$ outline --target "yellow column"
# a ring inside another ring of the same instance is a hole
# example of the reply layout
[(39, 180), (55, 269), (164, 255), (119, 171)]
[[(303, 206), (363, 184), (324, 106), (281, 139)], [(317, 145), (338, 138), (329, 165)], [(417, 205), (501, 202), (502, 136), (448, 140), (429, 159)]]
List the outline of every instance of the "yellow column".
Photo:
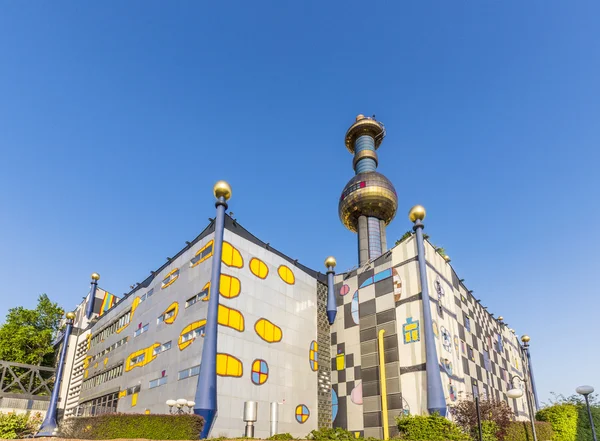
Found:
[(385, 367), (384, 344), (384, 336), (385, 330), (380, 330), (378, 335), (379, 351), (380, 378), (381, 390), (382, 412), (382, 419), (384, 440), (389, 440), (389, 427), (388, 416), (387, 395), (386, 378)]

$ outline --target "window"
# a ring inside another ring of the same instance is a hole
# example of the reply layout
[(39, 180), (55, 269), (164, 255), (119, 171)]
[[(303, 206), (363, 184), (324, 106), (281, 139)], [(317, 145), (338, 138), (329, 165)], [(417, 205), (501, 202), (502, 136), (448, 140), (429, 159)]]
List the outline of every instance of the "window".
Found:
[(113, 413), (117, 411), (118, 397), (118, 392), (114, 393), (81, 403), (77, 408), (75, 412), (75, 416), (92, 416), (107, 413)]
[(169, 350), (171, 347), (171, 341), (167, 341), (169, 342), (164, 343), (160, 346), (156, 347), (153, 351), (153, 354), (156, 355), (162, 352)]
[(471, 361), (475, 361), (474, 351), (472, 347), (468, 345), (467, 344), (467, 349), (468, 357)]
[(147, 295), (146, 293), (144, 294), (140, 297), (140, 303), (144, 302), (146, 299)]
[(116, 320), (114, 321), (105, 328), (93, 335), (90, 341), (90, 347), (92, 347), (99, 343), (103, 341), (108, 337), (118, 331), (125, 326), (129, 324), (131, 316), (131, 311), (128, 311)]
[(145, 358), (145, 354), (140, 354), (142, 355), (139, 355), (130, 359), (130, 366), (143, 362)]
[(136, 337), (144, 333), (148, 330), (149, 326), (149, 324), (147, 324), (143, 326), (140, 324), (138, 328), (134, 333), (134, 337)]
[(207, 298), (209, 292), (209, 288), (207, 287), (197, 294), (187, 300), (185, 306), (186, 308), (190, 306), (191, 306), (199, 301), (204, 299)]
[(157, 324), (160, 323), (161, 323), (170, 318), (174, 316), (176, 311), (175, 308), (172, 309), (162, 314), (157, 318)]
[(121, 346), (126, 343), (127, 343), (128, 337), (126, 337), (114, 343), (110, 346), (102, 351), (98, 353), (91, 358), (90, 363), (92, 363), (98, 359), (101, 358), (117, 348)]
[(484, 350), (483, 352), (484, 366), (487, 371), (491, 371), (491, 364), (488, 350)]
[(182, 343), (200, 336), (204, 338), (205, 330), (205, 326), (201, 326), (201, 327), (195, 329), (182, 335), (181, 337), (181, 341)]
[(113, 367), (92, 377), (85, 380), (82, 384), (82, 390), (86, 390), (94, 388), (106, 382), (118, 377), (122, 375), (123, 371), (123, 364)]
[(163, 376), (163, 377), (149, 381), (149, 389), (155, 388), (165, 384), (167, 383), (167, 376)]
[(154, 292), (154, 288), (151, 288), (147, 293), (146, 295), (148, 298), (152, 296)]
[(194, 267), (198, 265), (207, 259), (212, 255), (213, 249), (213, 240), (207, 243), (204, 247), (200, 249), (190, 261), (190, 267)]
[(471, 326), (470, 317), (466, 314), (464, 314), (464, 325), (467, 330), (467, 331), (471, 332)]
[(496, 349), (499, 353), (503, 352), (502, 336), (500, 334), (496, 334)]
[(181, 380), (190, 377), (194, 376), (199, 375), (200, 369), (200, 365), (198, 365), (179, 371), (178, 376), (178, 380)]
[(126, 395), (131, 395), (135, 393), (139, 393), (141, 389), (141, 387), (138, 383), (138, 385), (131, 387), (126, 390)]
[(165, 289), (166, 288), (175, 282), (179, 276), (179, 268), (176, 268), (167, 274), (164, 278), (162, 282), (161, 289)]

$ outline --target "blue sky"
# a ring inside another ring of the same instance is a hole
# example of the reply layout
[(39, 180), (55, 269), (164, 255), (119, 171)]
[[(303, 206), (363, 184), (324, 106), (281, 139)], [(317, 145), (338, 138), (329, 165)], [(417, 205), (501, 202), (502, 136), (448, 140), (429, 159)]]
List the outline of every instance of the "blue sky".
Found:
[(212, 184), (226, 178), (234, 188), (230, 208), (240, 223), (262, 239), (308, 266), (322, 270), (325, 256), (336, 255), (339, 271), (356, 264), (356, 238), (340, 224), (336, 210), (339, 194), (352, 175), (351, 156), (342, 144), (345, 131), (358, 113), (374, 114), (386, 124), (388, 135), (379, 151), (380, 169), (397, 186), (400, 212), (387, 230), (390, 243), (411, 227), (405, 213), (417, 202), (427, 207), (426, 230), (434, 244), (445, 247), (457, 272), (488, 308), (520, 333), (530, 333), (538, 387), (543, 401), (551, 391), (569, 394), (582, 382), (600, 387), (597, 322), (600, 303), (596, 277), (599, 267), (600, 231), (599, 184), (600, 100), (599, 3), (591, 1), (453, 1), (428, 2), (175, 2), (132, 1), (124, 2), (4, 2), (0, 16), (0, 147), (3, 166), (0, 176), (0, 269), (0, 317), (13, 305), (33, 306), (42, 291), (69, 309), (87, 293), (91, 271), (102, 274), (101, 285), (119, 296), (163, 263), (204, 228), (213, 212)]

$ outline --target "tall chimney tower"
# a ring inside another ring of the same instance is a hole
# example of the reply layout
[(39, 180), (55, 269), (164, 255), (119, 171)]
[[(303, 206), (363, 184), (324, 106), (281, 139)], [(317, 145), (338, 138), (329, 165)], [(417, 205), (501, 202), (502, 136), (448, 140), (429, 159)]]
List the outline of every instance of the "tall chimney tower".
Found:
[(385, 228), (395, 216), (397, 208), (397, 194), (391, 182), (383, 175), (376, 171), (378, 160), (376, 151), (381, 144), (386, 133), (383, 124), (370, 117), (360, 114), (348, 130), (345, 137), (345, 143), (348, 150), (354, 155), (353, 166), (356, 174), (346, 185), (342, 193), (339, 203), (339, 215), (342, 222), (349, 230), (358, 233), (359, 265), (363, 265), (368, 261), (378, 257), (387, 250)]

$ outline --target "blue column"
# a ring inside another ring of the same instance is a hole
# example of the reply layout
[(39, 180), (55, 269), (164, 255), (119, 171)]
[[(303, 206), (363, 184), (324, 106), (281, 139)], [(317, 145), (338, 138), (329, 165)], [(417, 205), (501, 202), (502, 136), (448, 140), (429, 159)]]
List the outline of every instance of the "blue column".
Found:
[(95, 296), (98, 284), (98, 281), (100, 278), (99, 274), (93, 272), (92, 276), (91, 288), (90, 293), (90, 297), (86, 305), (86, 318), (90, 319), (94, 311)]
[(327, 314), (330, 325), (333, 325), (337, 312), (337, 308), (334, 290), (334, 277), (335, 273), (334, 269), (336, 265), (336, 261), (334, 257), (331, 256), (326, 259), (325, 264), (327, 271), (328, 290), (327, 305)]
[(62, 346), (55, 376), (55, 380), (47, 413), (35, 437), (55, 437), (58, 426), (57, 421), (57, 409), (58, 401), (62, 379), (64, 365), (70, 336), (72, 331), (73, 321), (75, 314), (71, 312), (66, 314), (67, 319), (66, 326), (62, 342)]
[[(364, 150), (375, 151), (375, 142), (372, 136), (368, 135), (364, 135), (355, 140), (355, 155)], [(356, 174), (372, 171), (375, 171), (377, 167), (375, 160), (371, 158), (363, 158), (358, 161), (355, 168)]]
[(226, 200), (231, 196), (231, 190), (227, 182), (221, 181), (215, 185), (214, 192), (217, 199), (216, 205), (216, 211), (213, 253), (210, 286), (210, 295), (206, 323), (200, 370), (197, 382), (194, 413), (203, 417), (205, 421), (199, 438), (208, 438), (217, 413), (217, 383), (216, 360), (217, 353), (218, 319), (222, 250), (224, 231), (225, 211), (228, 206)]
[(423, 320), (424, 322), (421, 331), (424, 335), (426, 351), (427, 403), (428, 409), (431, 414), (437, 412), (442, 416), (446, 416), (447, 410), (444, 392), (441, 380), (441, 374), (434, 335), (432, 328), (432, 320), (426, 268), (424, 244), (423, 234), (422, 230), (424, 226), (421, 220), (424, 216), (424, 211), (422, 218), (415, 219), (413, 228), (416, 233), (420, 279), (422, 291)]
[(540, 409), (540, 407), (536, 388), (535, 383), (533, 370), (530, 353), (529, 346), (528, 342), (524, 344), (524, 349), (526, 353), (529, 369), (529, 375), (530, 379), (536, 407), (536, 411)]

